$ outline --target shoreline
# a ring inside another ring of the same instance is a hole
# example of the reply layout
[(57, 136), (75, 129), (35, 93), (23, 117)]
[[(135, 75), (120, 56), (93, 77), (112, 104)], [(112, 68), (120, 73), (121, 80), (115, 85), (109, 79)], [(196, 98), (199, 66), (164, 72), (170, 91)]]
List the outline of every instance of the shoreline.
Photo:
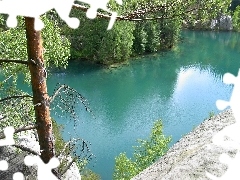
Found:
[(210, 118), (203, 121), (202, 123), (189, 133), (183, 137), (170, 148), (165, 155), (161, 157), (158, 161), (149, 167), (133, 178), (133, 180), (148, 179), (148, 180), (155, 179), (164, 179), (168, 180), (181, 179), (209, 179), (206, 175), (206, 171), (218, 177), (222, 176), (227, 170), (227, 165), (223, 164), (219, 161), (219, 156), (223, 153), (225, 153), (232, 157), (234, 157), (236, 153), (236, 150), (232, 148), (223, 148), (212, 143), (212, 137), (224, 128), (236, 122), (233, 116), (232, 111), (228, 109)]

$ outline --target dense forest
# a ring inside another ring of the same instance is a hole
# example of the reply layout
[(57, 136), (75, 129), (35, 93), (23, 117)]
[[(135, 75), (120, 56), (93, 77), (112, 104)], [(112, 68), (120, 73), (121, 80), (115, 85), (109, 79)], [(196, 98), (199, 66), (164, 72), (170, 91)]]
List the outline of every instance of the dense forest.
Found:
[[(93, 61), (94, 63), (105, 64), (119, 63), (127, 60), (131, 57), (141, 56), (147, 53), (153, 53), (170, 49), (174, 47), (178, 42), (180, 38), (180, 33), (185, 23), (185, 28), (194, 29), (199, 28), (199, 24), (202, 29), (208, 29), (212, 19), (219, 18), (224, 15), (232, 15), (234, 30), (240, 30), (240, 9), (235, 2), (231, 4), (231, 0), (221, 0), (215, 1), (201, 0), (184, 0), (180, 1), (172, 0), (165, 1), (157, 0), (132, 0), (124, 1), (122, 7), (112, 0), (108, 5), (110, 9), (118, 13), (115, 24), (111, 30), (107, 30), (110, 17), (106, 12), (100, 9), (96, 19), (90, 19), (86, 18), (86, 9), (88, 9), (88, 5), (83, 3), (74, 4), (70, 16), (80, 18), (80, 26), (76, 29), (69, 28), (67, 24), (61, 20), (57, 13), (53, 9), (41, 17), (45, 25), (44, 29), (41, 31), (34, 30), (34, 23), (33, 19), (26, 17), (18, 17), (18, 26), (15, 28), (7, 28), (6, 23), (7, 15), (0, 15), (0, 37), (1, 41), (0, 46), (0, 64), (1, 68), (0, 91), (0, 119), (7, 119), (0, 123), (1, 131), (5, 126), (13, 125), (15, 129), (16, 127), (33, 124), (32, 129), (37, 128), (41, 143), (40, 147), (45, 149), (41, 155), (42, 159), (47, 163), (55, 154), (54, 145), (51, 138), (46, 142), (45, 140), (52, 136), (52, 122), (50, 114), (50, 106), (53, 101), (62, 90), (67, 100), (59, 96), (62, 109), (74, 117), (74, 101), (79, 100), (88, 109), (86, 102), (82, 96), (71, 88), (65, 85), (57, 87), (55, 93), (51, 96), (48, 95), (46, 82), (47, 76), (47, 70), (52, 67), (66, 67), (69, 60), (74, 59)], [(16, 84), (19, 74), (23, 75), (26, 82), (32, 86), (32, 95), (21, 91), (16, 88)], [(79, 161), (82, 166), (85, 165), (85, 159)]]
[[(93, 20), (86, 18), (85, 12), (76, 6), (71, 10), (71, 16), (76, 17), (80, 19), (80, 26), (76, 29), (69, 28), (68, 25), (59, 18), (56, 12), (52, 11), (42, 16), (45, 24), (45, 27), (42, 33), (45, 51), (44, 56), (47, 63), (52, 63), (61, 66), (65, 66), (68, 59), (85, 59), (104, 64), (108, 64), (125, 61), (134, 56), (138, 56), (147, 53), (151, 53), (172, 48), (178, 41), (183, 24), (186, 23), (188, 28), (195, 29), (197, 24), (201, 24), (202, 29), (209, 28), (211, 20), (224, 14), (233, 14), (230, 10), (230, 1), (216, 1), (212, 2), (206, 1), (189, 0), (185, 1), (174, 1), (170, 0), (165, 2), (154, 0), (147, 1), (145, 0), (140, 1), (133, 0), (129, 1), (124, 1), (122, 7), (113, 1), (109, 4), (109, 8), (118, 12), (118, 16), (112, 30), (107, 31), (107, 26), (110, 18), (100, 16), (105, 12), (100, 10), (98, 17)], [(1, 58), (11, 58), (26, 59), (26, 50), (24, 50), (24, 25), (23, 21), (19, 18), (18, 28), (14, 29), (10, 29), (6, 28), (6, 18), (1, 15), (0, 24), (2, 41), (1, 52), (2, 50)], [(12, 51), (9, 55), (10, 49), (14, 48), (18, 44), (17, 51), (14, 55)], [(55, 59), (61, 59), (60, 64), (56, 64)], [(233, 3), (232, 7), (236, 7), (236, 3)], [(15, 39), (11, 37), (20, 37)], [(84, 3), (78, 3), (81, 5)]]

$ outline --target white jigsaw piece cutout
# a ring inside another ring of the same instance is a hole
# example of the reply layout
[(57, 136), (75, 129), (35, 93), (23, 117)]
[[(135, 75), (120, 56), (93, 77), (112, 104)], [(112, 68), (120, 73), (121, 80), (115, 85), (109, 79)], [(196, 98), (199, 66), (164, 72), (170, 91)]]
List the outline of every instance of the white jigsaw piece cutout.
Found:
[[(240, 113), (239, 107), (240, 103), (240, 68), (237, 77), (229, 73), (224, 74), (223, 78), (223, 82), (227, 84), (233, 84), (234, 86), (232, 93), (232, 95), (229, 101), (217, 100), (216, 105), (219, 110), (223, 110), (228, 107), (230, 106), (233, 112), (234, 118), (235, 116), (236, 123), (230, 125), (219, 132), (213, 137), (213, 143), (220, 146), (225, 147), (231, 147), (238, 150), (234, 158), (232, 158), (226, 154), (222, 154), (219, 159), (220, 161), (221, 162), (228, 165), (228, 168), (226, 172), (223, 176), (219, 177), (217, 177), (207, 172), (206, 173), (207, 177), (208, 177), (213, 180), (239, 180), (240, 178), (240, 173), (239, 169), (240, 165)], [(230, 138), (232, 140), (227, 141), (223, 140), (226, 136)]]
[[(15, 130), (14, 129), (12, 126), (8, 126), (10, 127), (6, 127), (3, 132), (4, 132), (5, 138), (5, 139), (0, 140), (0, 146), (14, 145), (15, 143), (13, 136)], [(8, 168), (8, 162), (4, 160), (0, 160), (0, 170), (2, 171), (6, 171)], [(21, 172), (17, 172), (13, 174), (13, 180), (24, 180), (24, 177), (22, 173)]]
[(0, 170), (2, 171), (6, 171), (8, 169), (8, 165), (7, 161), (3, 160), (1, 160), (0, 163)]
[(15, 131), (13, 127), (11, 126), (7, 127), (4, 129), (4, 131), (5, 139), (0, 140), (0, 146), (4, 146), (11, 145), (15, 144), (15, 142), (13, 138), (14, 131)]
[(38, 180), (47, 180), (45, 179), (52, 180), (58, 180), (58, 178), (53, 174), (51, 170), (58, 167), (60, 163), (58, 159), (59, 158), (54, 157), (46, 164), (43, 162), (39, 156), (30, 156), (30, 155), (25, 157), (24, 161), (27, 166), (30, 166), (37, 165), (38, 169), (37, 172)]
[[(13, 28), (17, 26), (17, 16), (23, 16), (35, 18), (35, 30), (40, 30), (44, 27), (44, 23), (40, 20), (40, 16), (54, 8), (61, 19), (65, 21), (69, 27), (74, 29), (78, 28), (80, 22), (78, 18), (70, 17), (69, 16), (71, 10), (74, 2), (74, 0), (0, 0), (0, 14), (8, 14), (9, 16), (7, 20), (7, 27)], [(102, 9), (112, 14), (107, 30), (111, 29), (115, 21), (117, 14), (116, 12), (112, 12), (107, 8), (107, 4), (110, 0), (85, 0), (77, 1), (82, 2), (89, 4), (90, 6), (87, 12), (87, 18), (93, 19), (96, 17), (98, 9)], [(123, 0), (116, 0), (117, 3), (121, 5)]]
[[(97, 0), (99, 1), (93, 0), (81, 0), (81, 2), (87, 3), (91, 5), (91, 6), (87, 11), (86, 15), (89, 19), (93, 19), (96, 18), (97, 14), (97, 10), (100, 9), (104, 10), (111, 13), (112, 15), (107, 29), (110, 30), (112, 27), (116, 19), (117, 15), (117, 13), (115, 12), (111, 12), (107, 7), (107, 3), (108, 5), (109, 0)], [(116, 0), (117, 3), (121, 5), (122, 5), (122, 0)]]

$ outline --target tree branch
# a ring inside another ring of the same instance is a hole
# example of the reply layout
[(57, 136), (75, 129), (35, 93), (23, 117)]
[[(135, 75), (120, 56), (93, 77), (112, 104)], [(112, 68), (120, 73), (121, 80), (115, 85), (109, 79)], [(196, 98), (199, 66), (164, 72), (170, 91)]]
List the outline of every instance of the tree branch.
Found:
[[(30, 125), (18, 128), (14, 130), (14, 132), (15, 134), (20, 132), (29, 130), (36, 129), (37, 125), (35, 123), (34, 125)], [(5, 134), (2, 132), (4, 131), (0, 132), (0, 139), (1, 139), (5, 138)]]
[(36, 129), (38, 125), (36, 124), (32, 125), (30, 125), (18, 128), (19, 129), (15, 129), (14, 133), (17, 133), (28, 130)]
[(22, 60), (10, 60), (0, 59), (0, 64), (3, 63), (16, 63), (28, 65), (28, 61)]
[[(147, 13), (150, 12), (154, 12), (158, 10), (159, 12), (159, 8), (164, 9), (166, 7), (164, 6), (160, 6), (158, 7), (156, 7), (151, 10), (146, 11), (148, 10), (146, 10), (141, 12), (133, 12), (130, 14), (123, 16), (118, 16), (117, 15), (116, 20), (121, 20), (134, 21), (138, 21), (151, 20), (162, 19), (162, 17), (146, 18), (133, 18), (138, 15), (142, 15)], [(89, 8), (86, 8), (88, 7), (81, 5), (75, 4), (74, 3), (73, 8), (82, 10), (82, 11), (86, 12)], [(97, 17), (106, 19), (110, 19), (111, 17), (111, 15), (107, 15), (102, 13), (97, 12)], [(138, 11), (140, 11), (139, 9)]]
[(6, 118), (8, 116), (4, 116), (0, 114), (0, 121)]
[(40, 156), (40, 153), (37, 152), (33, 150), (32, 149), (22, 145), (16, 144), (13, 145), (13, 146), (20, 149), (24, 151), (35, 155)]
[[(129, 14), (122, 16), (118, 16), (117, 15), (116, 20), (136, 21), (154, 20), (163, 19), (171, 19), (197, 10), (208, 10), (206, 7), (202, 8), (200, 8), (194, 7), (187, 10), (178, 14), (174, 14), (170, 16), (166, 17), (160, 16), (156, 17), (152, 17), (138, 18), (136, 17), (149, 13), (160, 12), (158, 11), (164, 10), (168, 7), (172, 7), (174, 5), (172, 4), (163, 4), (159, 6), (153, 6), (149, 8), (149, 7), (144, 9), (146, 10), (139, 9)], [(87, 7), (82, 5), (76, 4), (75, 5), (74, 3), (73, 8), (81, 10), (85, 12), (90, 8)], [(97, 12), (97, 17), (105, 19), (111, 19), (111, 15), (109, 15)]]
[(10, 75), (10, 76), (6, 78), (6, 79), (1, 82), (4, 83), (10, 79), (13, 75)]
[(49, 99), (49, 103), (52, 103), (57, 95), (58, 95), (61, 89), (66, 88), (66, 85), (61, 85)]
[(1, 99), (0, 98), (0, 102), (1, 102), (12, 99), (23, 98), (34, 98), (32, 96), (28, 95), (17, 95), (15, 96), (11, 96)]

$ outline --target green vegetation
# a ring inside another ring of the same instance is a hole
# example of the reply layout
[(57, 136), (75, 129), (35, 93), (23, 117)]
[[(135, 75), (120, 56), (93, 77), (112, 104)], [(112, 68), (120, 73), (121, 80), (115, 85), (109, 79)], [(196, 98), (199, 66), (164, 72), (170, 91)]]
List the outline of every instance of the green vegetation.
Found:
[(233, 13), (232, 19), (233, 27), (235, 31), (240, 31), (240, 6), (237, 6), (234, 12)]
[(101, 179), (100, 175), (99, 175), (88, 169), (85, 169), (81, 174), (81, 180), (100, 180)]
[[(117, 20), (114, 25), (112, 30), (106, 31), (109, 19), (99, 18), (92, 20), (86, 19), (85, 13), (75, 9), (72, 10), (72, 16), (77, 17), (81, 20), (80, 27), (75, 30), (69, 29), (66, 24), (62, 23), (63, 34), (71, 41), (71, 59), (86, 59), (103, 64), (109, 64), (116, 63), (128, 60), (130, 57), (142, 55), (146, 53), (151, 53), (169, 49), (175, 46), (179, 39), (183, 21), (193, 28), (198, 21), (203, 25), (209, 23), (210, 20), (216, 18), (221, 13), (227, 13), (231, 0), (211, 1), (206, 0), (200, 1), (194, 0), (180, 1), (170, 0), (166, 1), (152, 0), (134, 0), (124, 1), (122, 6), (117, 5), (115, 1), (111, 0), (109, 7), (125, 18), (125, 20)], [(152, 18), (152, 20), (144, 20), (147, 18)]]
[[(85, 158), (79, 158), (74, 151), (76, 151), (72, 148), (74, 148), (69, 142), (65, 142), (62, 137), (62, 131), (64, 127), (62, 125), (58, 125), (56, 121), (53, 118), (52, 120), (53, 128), (53, 132), (55, 140), (55, 149), (56, 155), (60, 155), (60, 153), (63, 157), (70, 156), (74, 159), (75, 159), (75, 162), (79, 170), (81, 175), (81, 179), (86, 180), (99, 180), (101, 179), (99, 175), (87, 168), (86, 165), (89, 163), (87, 159)], [(59, 172), (61, 172), (62, 173), (66, 168), (69, 162), (67, 160), (63, 158), (59, 167), (58, 168)]]
[(124, 180), (122, 179), (128, 180), (130, 179), (146, 168), (152, 164), (162, 156), (163, 156), (168, 149), (168, 145), (171, 140), (171, 137), (165, 137), (163, 134), (162, 130), (163, 128), (162, 121), (158, 120), (159, 121), (156, 121), (151, 131), (151, 133), (149, 139), (145, 140), (138, 140), (139, 145), (138, 146), (134, 146), (134, 151), (133, 158), (127, 158), (126, 153), (120, 153), (115, 159), (115, 168), (113, 176), (115, 180)]
[[(59, 67), (66, 67), (70, 56), (70, 42), (65, 37), (61, 35), (61, 30), (56, 22), (48, 19), (46, 15), (42, 15), (42, 19), (45, 24), (45, 27), (42, 32), (44, 50), (45, 50), (44, 54), (44, 58), (46, 62), (46, 67), (50, 67), (52, 65)], [(0, 15), (0, 40), (1, 38), (0, 49), (1, 53), (0, 55), (0, 59), (19, 60), (27, 60), (27, 48), (25, 30), (24, 19), (19, 17), (18, 20), (18, 28), (7, 28), (5, 24), (6, 20), (5, 16)], [(29, 82), (30, 78), (29, 72), (25, 65), (19, 64), (12, 64), (10, 67), (9, 64), (4, 64), (3, 62), (2, 67), (3, 72), (6, 77), (13, 75), (15, 81), (18, 73), (21, 72), (25, 77), (25, 81)]]
[(215, 115), (214, 111), (210, 111), (209, 114), (209, 118), (212, 118), (214, 115), (215, 117)]
[[(108, 64), (125, 61), (130, 57), (165, 50), (174, 47), (178, 41), (183, 21), (193, 25), (197, 20), (203, 24), (219, 15), (219, 13), (226, 13), (230, 4), (230, 0), (209, 1), (188, 0), (179, 2), (174, 0), (163, 1), (155, 0), (130, 0), (124, 2), (123, 6), (118, 6), (113, 0), (109, 5), (111, 9), (116, 11), (125, 18), (116, 21), (111, 31), (106, 31), (109, 19), (97, 18), (93, 20), (86, 19), (85, 12), (74, 8), (71, 15), (80, 19), (81, 23), (79, 28), (75, 30), (69, 29), (66, 24), (61, 22), (54, 10), (42, 16), (45, 26), (42, 32), (44, 51), (44, 61), (45, 65), (41, 65), (41, 69), (52, 67), (66, 67), (69, 59), (78, 58), (82, 58), (103, 64)], [(29, 70), (26, 64), (28, 58), (27, 49), (27, 40), (25, 30), (24, 18), (18, 17), (18, 27), (10, 29), (5, 26), (6, 16), (0, 14), (0, 37), (1, 41), (0, 46), (1, 71), (4, 81), (0, 81), (1, 98), (13, 96), (23, 96), (18, 98), (4, 100), (0, 102), (0, 112), (7, 116), (7, 120), (0, 123), (1, 128), (11, 125), (17, 127), (35, 122), (34, 111), (36, 104), (32, 103), (32, 96), (16, 89), (16, 81), (20, 72), (23, 75), (26, 82), (30, 82), (30, 75)], [(149, 140), (139, 140), (139, 146), (134, 147), (135, 151), (132, 159), (128, 159), (125, 153), (120, 154), (116, 159), (116, 165), (114, 175), (114, 179), (130, 178), (154, 162), (166, 152), (170, 138), (165, 138), (162, 134), (162, 125), (159, 120), (154, 126)], [(239, 27), (240, 8), (237, 8), (234, 14), (234, 28)], [(56, 149), (61, 149), (65, 143), (60, 138), (56, 143)], [(85, 158), (77, 164), (82, 168), (86, 163)], [(19, 60), (14, 63), (4, 62), (6, 60)], [(91, 178), (97, 178), (98, 176), (91, 172)], [(21, 64), (20, 60), (25, 60), (25, 64)], [(59, 129), (54, 132), (59, 136)], [(152, 20), (146, 20), (146, 18), (152, 18)], [(45, 80), (46, 77), (38, 77)]]
[[(85, 12), (74, 8), (71, 12), (71, 16), (79, 18), (81, 22), (79, 28), (75, 29), (70, 29), (58, 16), (56, 12), (52, 11), (42, 16), (45, 26), (42, 32), (44, 46), (45, 50), (44, 57), (46, 61), (46, 65), (52, 64), (58, 66), (67, 66), (67, 59), (87, 59), (97, 63), (106, 64), (116, 63), (128, 60), (131, 56), (138, 56), (147, 53), (151, 53), (171, 48), (175, 46), (179, 39), (183, 21), (193, 28), (198, 20), (201, 24), (206, 24), (210, 20), (216, 18), (220, 13), (227, 14), (231, 0), (210, 1), (206, 0), (200, 1), (194, 0), (180, 1), (170, 0), (166, 1), (152, 0), (134, 0), (124, 1), (122, 6), (117, 5), (114, 0), (111, 0), (109, 6), (112, 10), (117, 11), (119, 15), (125, 18), (125, 20), (121, 19), (116, 21), (111, 31), (106, 31), (109, 19), (99, 18), (92, 20), (86, 18)], [(7, 29), (5, 24), (6, 16), (0, 16), (0, 34), (1, 42), (0, 47), (1, 53), (0, 58), (11, 59), (19, 59), (24, 60), (27, 56), (25, 30), (22, 18), (19, 18), (19, 28)], [(21, 65), (15, 65), (12, 67), (8, 67), (8, 74), (13, 73), (17, 70), (24, 70)], [(234, 18), (235, 27), (239, 27), (237, 18)], [(234, 16), (238, 17), (238, 8)]]

